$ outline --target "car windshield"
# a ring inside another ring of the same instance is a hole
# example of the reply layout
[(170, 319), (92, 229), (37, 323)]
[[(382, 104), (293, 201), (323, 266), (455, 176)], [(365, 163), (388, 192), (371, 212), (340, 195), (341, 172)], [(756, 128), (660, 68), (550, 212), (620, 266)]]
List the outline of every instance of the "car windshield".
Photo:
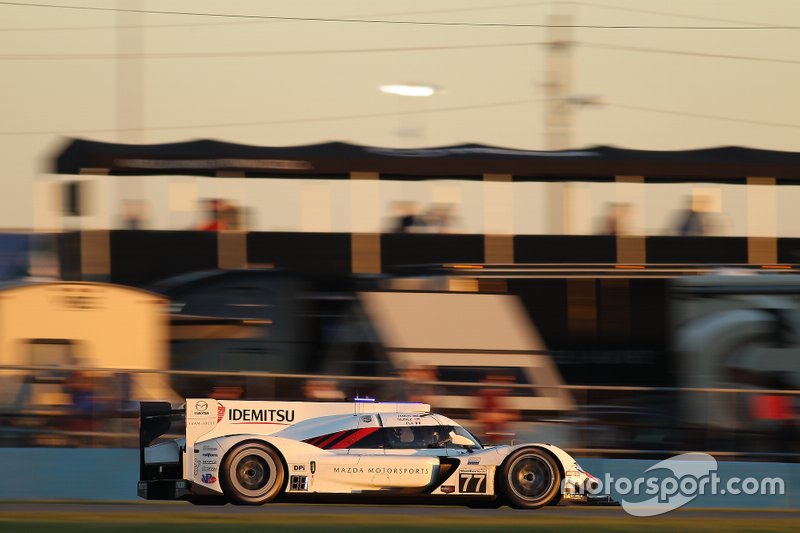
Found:
[(462, 446), (452, 443), (452, 436), (456, 434), (466, 438), (473, 444), (469, 446), (472, 450), (481, 448), (480, 442), (466, 430), (459, 426), (400, 426), (392, 428), (387, 428), (387, 440), (390, 448), (462, 448)]

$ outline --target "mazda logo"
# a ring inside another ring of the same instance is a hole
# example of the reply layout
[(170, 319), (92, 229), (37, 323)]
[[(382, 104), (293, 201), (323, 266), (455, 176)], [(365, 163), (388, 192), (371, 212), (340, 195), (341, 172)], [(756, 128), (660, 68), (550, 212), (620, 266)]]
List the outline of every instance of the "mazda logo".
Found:
[(200, 401), (196, 402), (195, 407), (197, 411), (205, 411), (208, 407), (208, 405), (206, 401)]

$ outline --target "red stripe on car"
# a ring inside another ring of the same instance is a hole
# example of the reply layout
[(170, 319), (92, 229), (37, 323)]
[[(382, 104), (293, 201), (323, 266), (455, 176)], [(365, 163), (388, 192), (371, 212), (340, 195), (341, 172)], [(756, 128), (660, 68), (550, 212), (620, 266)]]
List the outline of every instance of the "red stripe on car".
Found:
[(339, 449), (348, 448), (362, 439), (380, 429), (376, 427), (372, 427), (370, 428), (364, 428), (357, 430), (351, 435), (350, 435), (331, 446), (330, 449)]
[(323, 441), (315, 445), (319, 447), (324, 449), (332, 442), (338, 438), (342, 437), (346, 433), (352, 430), (344, 430), (333, 434)]
[(311, 438), (305, 439), (303, 442), (316, 446), (318, 443), (329, 436), (328, 434), (324, 434), (319, 436)]

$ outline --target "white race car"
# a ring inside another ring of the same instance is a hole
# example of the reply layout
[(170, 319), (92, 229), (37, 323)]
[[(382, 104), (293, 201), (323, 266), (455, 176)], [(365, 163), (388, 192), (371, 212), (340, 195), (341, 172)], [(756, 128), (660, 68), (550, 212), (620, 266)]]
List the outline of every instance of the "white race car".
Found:
[[(377, 496), (464, 499), (487, 504), (502, 504), (531, 509), (562, 501), (589, 502), (598, 480), (583, 470), (569, 454), (554, 445), (537, 443), (485, 447), (459, 424), (442, 415), (431, 413), (429, 405), (416, 403), (239, 401), (187, 398), (185, 406), (174, 411), (167, 402), (142, 402), (140, 410), (140, 479), (137, 492), (141, 498), (157, 500), (184, 499), (197, 504), (264, 504), (280, 497), (349, 494)], [(152, 441), (168, 431), (172, 420), (185, 417), (185, 437), (151, 445)]]

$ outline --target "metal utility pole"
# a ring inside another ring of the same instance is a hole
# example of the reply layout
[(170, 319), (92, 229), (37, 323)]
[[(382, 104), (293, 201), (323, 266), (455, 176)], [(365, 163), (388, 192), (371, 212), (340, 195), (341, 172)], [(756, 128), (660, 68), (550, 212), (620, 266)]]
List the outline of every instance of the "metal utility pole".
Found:
[(137, 11), (142, 9), (141, 0), (117, 0), (117, 52), (116, 72), (118, 141), (124, 143), (140, 143), (143, 136), (144, 105), (143, 60), (141, 56), (143, 52), (143, 15)]
[[(116, 82), (116, 110), (117, 142), (136, 144), (144, 141), (144, 60), (142, 56), (144, 52), (144, 35), (142, 7), (142, 0), (116, 0), (116, 5), (119, 10), (116, 14), (117, 27), (116, 32), (117, 41)], [(144, 215), (144, 187), (140, 179), (123, 179), (115, 182), (116, 193), (114, 197), (118, 205), (107, 206), (111, 213), (118, 212), (117, 219), (124, 219), (127, 226)], [(112, 228), (116, 224), (110, 218), (109, 223)]]
[(549, 15), (548, 24), (546, 87), (547, 103), (546, 118), (547, 122), (546, 141), (547, 150), (564, 150), (572, 147), (571, 143), (573, 112), (569, 99), (572, 92), (572, 30), (569, 26), (573, 24), (573, 15), (561, 14)]
[[(563, 150), (572, 148), (573, 109), (570, 103), (570, 96), (572, 92), (572, 32), (573, 16), (568, 14), (553, 14), (548, 17), (548, 36), (546, 70), (546, 141), (545, 145), (548, 150)], [(570, 184), (554, 182), (549, 185), (549, 216), (548, 225), (550, 234), (570, 234), (572, 229), (571, 221), (573, 217), (571, 211)]]

